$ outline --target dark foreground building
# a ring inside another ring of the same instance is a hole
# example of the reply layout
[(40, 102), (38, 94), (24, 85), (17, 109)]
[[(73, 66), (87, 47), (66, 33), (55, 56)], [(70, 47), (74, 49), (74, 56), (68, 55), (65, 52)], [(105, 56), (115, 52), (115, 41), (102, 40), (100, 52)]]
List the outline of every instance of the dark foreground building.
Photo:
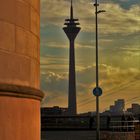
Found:
[[(96, 140), (96, 116), (82, 116), (78, 115), (76, 116), (42, 116), (42, 129), (41, 133), (42, 137), (42, 140)], [(125, 115), (126, 116), (123, 115), (119, 116), (101, 116), (101, 127), (100, 125), (101, 131), (101, 140), (140, 140), (140, 124), (138, 120), (135, 120), (133, 116)]]

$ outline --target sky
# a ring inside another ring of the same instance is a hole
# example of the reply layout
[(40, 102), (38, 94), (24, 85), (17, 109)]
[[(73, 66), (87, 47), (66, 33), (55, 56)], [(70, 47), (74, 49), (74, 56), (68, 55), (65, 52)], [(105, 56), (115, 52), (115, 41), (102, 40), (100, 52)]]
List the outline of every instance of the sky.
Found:
[[(114, 103), (115, 100), (120, 99), (125, 99), (126, 103), (126, 108), (129, 107), (133, 103), (140, 103), (140, 33), (140, 0), (99, 0), (100, 5), (98, 10), (106, 10), (106, 12), (99, 14), (99, 83), (103, 90), (103, 94), (100, 98), (100, 111), (104, 111), (108, 109), (110, 105)], [(41, 49), (40, 53), (41, 57), (41, 65), (40, 63), (41, 71), (41, 88), (44, 92), (45, 96), (42, 102), (42, 106), (45, 107), (54, 106), (67, 107), (68, 101), (68, 80), (69, 58), (69, 43), (67, 38), (62, 29), (64, 26), (64, 20), (69, 17), (70, 5), (70, 0), (41, 0)], [(95, 86), (95, 13), (95, 8), (92, 3), (92, 0), (73, 0), (74, 13), (74, 17), (79, 19), (81, 30), (75, 41), (76, 80), (77, 84), (76, 86), (77, 92), (77, 104), (78, 112), (84, 112), (95, 111), (95, 98), (92, 93), (92, 91)]]

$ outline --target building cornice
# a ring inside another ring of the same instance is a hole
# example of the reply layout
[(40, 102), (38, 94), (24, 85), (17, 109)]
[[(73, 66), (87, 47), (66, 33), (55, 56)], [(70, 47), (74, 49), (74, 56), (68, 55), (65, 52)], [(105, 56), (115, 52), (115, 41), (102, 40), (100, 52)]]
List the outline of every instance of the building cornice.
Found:
[(39, 100), (41, 101), (44, 96), (43, 92), (41, 90), (33, 88), (26, 86), (13, 85), (7, 84), (0, 84), (0, 96), (7, 96), (12, 97), (23, 98), (27, 98)]

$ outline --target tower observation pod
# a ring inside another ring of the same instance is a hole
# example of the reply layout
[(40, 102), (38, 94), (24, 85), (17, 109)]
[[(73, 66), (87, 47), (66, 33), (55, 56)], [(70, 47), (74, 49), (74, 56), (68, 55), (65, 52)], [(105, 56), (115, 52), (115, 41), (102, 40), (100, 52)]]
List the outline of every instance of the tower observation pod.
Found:
[(0, 0), (0, 140), (40, 140), (40, 102), (43, 97), (43, 93), (40, 90), (40, 71), (39, 73), (40, 65), (40, 58), (39, 54), (40, 46), (40, 30), (40, 0)]
[(70, 17), (69, 19), (65, 19), (65, 25), (64, 23), (65, 27), (63, 29), (66, 34), (68, 38), (70, 43), (69, 58), (69, 86), (68, 93), (69, 91), (68, 96), (68, 114), (71, 115), (75, 115), (77, 114), (76, 99), (76, 86), (75, 69), (75, 57), (74, 42), (81, 28), (77, 26), (81, 24), (78, 23), (78, 19), (75, 19), (73, 15), (73, 5), (72, 0), (71, 1), (70, 13)]

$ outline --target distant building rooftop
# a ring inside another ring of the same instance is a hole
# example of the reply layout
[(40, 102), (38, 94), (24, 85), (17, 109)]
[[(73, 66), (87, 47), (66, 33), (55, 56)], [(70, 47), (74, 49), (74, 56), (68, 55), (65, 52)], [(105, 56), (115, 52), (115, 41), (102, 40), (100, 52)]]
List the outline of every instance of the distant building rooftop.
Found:
[(65, 115), (68, 109), (69, 108), (62, 108), (58, 106), (53, 106), (55, 107), (45, 107), (41, 108), (41, 116), (54, 116), (61, 115)]

